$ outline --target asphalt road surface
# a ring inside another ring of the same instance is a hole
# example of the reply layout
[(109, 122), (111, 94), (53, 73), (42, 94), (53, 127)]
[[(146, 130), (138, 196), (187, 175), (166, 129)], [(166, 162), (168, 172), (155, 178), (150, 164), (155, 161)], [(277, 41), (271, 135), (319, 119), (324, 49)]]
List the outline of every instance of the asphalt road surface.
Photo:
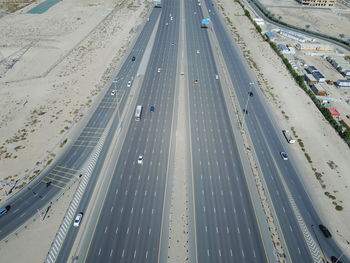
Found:
[(202, 10), (196, 1), (185, 1), (185, 10), (188, 65), (188, 84), (190, 103), (191, 142), (194, 191), (197, 241), (197, 262), (268, 262), (265, 253), (257, 222), (250, 197), (241, 162), (226, 107), (221, 85), (216, 77), (217, 71), (206, 28), (201, 28)]
[[(245, 108), (248, 101), (248, 113), (245, 117), (245, 121), (253, 143), (254, 148), (270, 194), (287, 246), (287, 250), (293, 262), (312, 262), (312, 256), (305, 239), (309, 234), (315, 237), (314, 230), (321, 244), (321, 247), (327, 256), (336, 255), (340, 255), (341, 251), (332, 239), (325, 239), (316, 226), (313, 231), (311, 225), (317, 225), (322, 223), (300, 179), (300, 175), (301, 171), (297, 170), (297, 163), (293, 161), (292, 155), (287, 162), (281, 159), (280, 152), (284, 151), (288, 152), (288, 147), (292, 147), (284, 140), (281, 130), (271, 118), (267, 108), (264, 105), (264, 101), (261, 97), (256, 85), (253, 86), (249, 85), (253, 80), (247, 69), (248, 67), (239, 54), (238, 48), (232, 41), (224, 27), (221, 19), (217, 14), (217, 10), (212, 6), (213, 2), (209, 0), (205, 0), (208, 7), (212, 9), (210, 13), (213, 28), (219, 43), (222, 52), (242, 110)], [(308, 229), (307, 233), (301, 231), (298, 219), (294, 213), (293, 209), (286, 193), (282, 179), (287, 185), (292, 196)], [(250, 97), (247, 92), (253, 92), (254, 96)]]
[[(87, 255), (86, 262), (158, 262), (159, 252), (163, 206), (168, 164), (169, 146), (173, 112), (177, 58), (179, 30), (179, 1), (163, 1), (162, 10), (159, 26), (151, 56), (140, 92), (137, 104), (143, 106), (141, 121), (133, 121), (130, 125), (126, 139), (122, 148), (101, 214)], [(143, 163), (139, 164), (137, 160), (139, 155), (143, 155)], [(155, 112), (150, 112), (150, 106), (155, 106)]]

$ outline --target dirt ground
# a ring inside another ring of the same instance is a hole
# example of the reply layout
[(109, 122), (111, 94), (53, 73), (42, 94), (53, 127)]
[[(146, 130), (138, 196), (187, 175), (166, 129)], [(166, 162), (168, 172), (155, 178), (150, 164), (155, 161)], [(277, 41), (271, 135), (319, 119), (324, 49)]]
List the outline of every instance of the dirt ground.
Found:
[(303, 8), (297, 1), (291, 0), (259, 0), (267, 9), (269, 11), (274, 14), (276, 18), (280, 18), (284, 22), (294, 25), (317, 32), (346, 40), (350, 40), (350, 12), (339, 12), (338, 9), (343, 10), (343, 5), (337, 3), (334, 8), (330, 9), (312, 8)]
[[(348, 225), (350, 218), (350, 193), (349, 189), (350, 183), (349, 169), (350, 149), (327, 122), (304, 91), (299, 88), (280, 59), (256, 31), (252, 24), (244, 15), (242, 8), (232, 0), (220, 0), (224, 10), (224, 16), (228, 16), (233, 24), (231, 31), (234, 37), (239, 44), (252, 69), (257, 73), (259, 84), (274, 115), (281, 128), (291, 130), (294, 137), (300, 141), (286, 149), (295, 156), (301, 172), (302, 180), (314, 205), (324, 222), (330, 229), (334, 237), (346, 251), (347, 243), (350, 239), (350, 229)], [(344, 209), (340, 211), (335, 210), (337, 204)]]
[[(62, 150), (74, 123), (81, 119), (90, 107), (124, 54), (147, 13), (148, 2), (125, 0), (106, 0), (90, 1), (74, 0), (72, 1), (61, 1), (42, 14), (27, 14), (34, 4), (12, 14), (8, 14), (0, 19), (0, 103), (2, 109), (0, 113), (0, 180), (12, 183), (19, 180), (14, 192), (20, 189), (43, 170), (46, 165), (50, 164)], [(5, 195), (13, 185), (1, 183), (0, 188), (0, 201), (4, 201), (9, 196)], [(131, 15), (136, 19), (129, 19)]]
[[(71, 1), (61, 1), (42, 14), (26, 14), (35, 4), (30, 5), (12, 14), (7, 14), (0, 18), (0, 168), (0, 203), (8, 198), (7, 193), (14, 184), (4, 183), (19, 181), (13, 193), (17, 192), (36, 176), (64, 150), (65, 140), (69, 140), (73, 125), (84, 116), (104, 87), (110, 76), (116, 69), (147, 15), (150, 5), (147, 1), (115, 0), (106, 0), (90, 1), (75, 0)], [(72, 187), (52, 208), (47, 219), (43, 222), (39, 219), (27, 223), (27, 228), (9, 236), (9, 241), (0, 243), (2, 253), (1, 262), (43, 262), (73, 194)], [(17, 248), (21, 246), (21, 253), (17, 253)]]

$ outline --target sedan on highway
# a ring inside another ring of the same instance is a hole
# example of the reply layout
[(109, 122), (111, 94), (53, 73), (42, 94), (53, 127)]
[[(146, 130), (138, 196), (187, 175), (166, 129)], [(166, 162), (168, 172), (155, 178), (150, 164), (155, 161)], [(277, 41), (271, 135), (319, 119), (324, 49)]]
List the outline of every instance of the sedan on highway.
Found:
[(288, 156), (286, 152), (280, 152), (280, 154), (283, 160), (288, 160)]
[(80, 224), (83, 216), (83, 213), (81, 212), (79, 213), (78, 213), (74, 221), (73, 226), (75, 227), (79, 227)]
[(139, 155), (138, 160), (137, 159), (138, 164), (142, 164), (143, 162), (143, 155)]
[(198, 84), (199, 82), (200, 81), (196, 79), (195, 81), (194, 79), (194, 84)]
[(130, 81), (128, 81), (127, 86), (127, 87), (131, 87), (132, 82)]
[(155, 107), (152, 105), (150, 108), (150, 112), (154, 112), (155, 111)]
[(134, 55), (132, 58), (132, 61), (135, 61), (136, 59), (136, 57)]
[(112, 90), (111, 95), (112, 96), (114, 96), (116, 92), (116, 90)]
[(161, 72), (161, 68), (158, 68), (157, 71), (159, 74)]

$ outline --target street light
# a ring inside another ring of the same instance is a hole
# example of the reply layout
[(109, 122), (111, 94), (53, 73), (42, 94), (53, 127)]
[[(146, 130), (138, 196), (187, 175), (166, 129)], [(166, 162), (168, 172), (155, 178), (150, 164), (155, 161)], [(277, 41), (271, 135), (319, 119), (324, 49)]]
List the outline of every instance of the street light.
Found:
[(250, 82), (249, 85), (250, 88), (248, 94), (250, 96), (248, 96), (246, 104), (243, 110), (244, 115), (243, 118), (244, 119), (246, 114), (248, 114), (248, 110), (247, 110), (249, 99), (249, 98), (253, 96), (252, 87), (254, 84), (253, 82)]

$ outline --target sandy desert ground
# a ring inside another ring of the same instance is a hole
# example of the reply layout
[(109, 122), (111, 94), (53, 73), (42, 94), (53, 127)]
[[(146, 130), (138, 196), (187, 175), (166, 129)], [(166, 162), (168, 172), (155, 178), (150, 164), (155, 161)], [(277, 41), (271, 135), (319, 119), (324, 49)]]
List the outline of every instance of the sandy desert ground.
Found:
[[(300, 89), (292, 78), (282, 62), (257, 32), (250, 22), (244, 15), (241, 7), (232, 0), (220, 0), (226, 14), (234, 24), (230, 31), (239, 44), (252, 69), (257, 73), (259, 84), (271, 109), (271, 113), (276, 119), (281, 129), (290, 129), (299, 142), (285, 149), (295, 156), (301, 172), (303, 182), (315, 207), (319, 212), (324, 221), (325, 225), (329, 226), (339, 244), (344, 248), (346, 253), (350, 254), (348, 247), (350, 240), (350, 229), (348, 225), (350, 218), (350, 193), (349, 189), (350, 185), (349, 167), (350, 149), (327, 122), (306, 94)], [(336, 211), (335, 205), (343, 206), (343, 211)], [(310, 156), (312, 162), (307, 161), (306, 154)]]
[(298, 2), (294, 0), (261, 0), (260, 2), (272, 13), (278, 18), (287, 23), (294, 25), (317, 32), (326, 34), (334, 37), (341, 38), (340, 35), (342, 35), (342, 39), (346, 40), (350, 40), (350, 12), (339, 12), (334, 9), (341, 9), (345, 6), (339, 4), (335, 4), (335, 8), (329, 9), (314, 8), (310, 9), (302, 8)]
[[(0, 57), (2, 57), (0, 67), (0, 104), (2, 109), (0, 115), (0, 180), (13, 182), (20, 180), (15, 190), (18, 190), (39, 173), (46, 165), (51, 163), (64, 147), (63, 143), (69, 136), (70, 129), (74, 123), (83, 117), (103, 87), (127, 48), (138, 27), (147, 13), (147, 2), (123, 0), (111, 0), (89, 1), (74, 0), (60, 2), (43, 14), (30, 14), (26, 13), (33, 5), (27, 7), (15, 13), (4, 16), (0, 21)], [(0, 196), (1, 202), (7, 198), (6, 193), (11, 186), (2, 184), (0, 188)], [(131, 15), (136, 19), (129, 19)]]
[[(148, 1), (114, 0), (104, 0), (90, 1), (74, 0), (72, 1), (61, 1), (43, 14), (27, 14), (26, 12), (39, 3), (32, 4), (14, 13), (3, 16), (0, 20), (0, 104), (0, 180), (11, 182), (19, 181), (13, 193), (18, 191), (48, 165), (63, 151), (66, 139), (70, 138), (74, 124), (85, 115), (117, 68), (145, 19), (151, 5)], [(0, 244), (2, 248), (6, 245), (6, 250), (2, 250), (2, 262), (22, 262), (26, 258), (32, 258), (28, 262), (44, 261), (47, 251), (61, 221), (70, 198), (66, 197), (59, 202), (51, 213), (51, 218), (44, 223), (37, 221), (29, 224), (28, 229), (19, 232), (18, 238), (10, 238), (9, 242)], [(12, 185), (0, 184), (0, 198), (3, 202), (8, 198), (6, 194)], [(18, 246), (23, 248), (21, 255), (15, 253)], [(36, 256), (27, 256), (34, 252)]]

